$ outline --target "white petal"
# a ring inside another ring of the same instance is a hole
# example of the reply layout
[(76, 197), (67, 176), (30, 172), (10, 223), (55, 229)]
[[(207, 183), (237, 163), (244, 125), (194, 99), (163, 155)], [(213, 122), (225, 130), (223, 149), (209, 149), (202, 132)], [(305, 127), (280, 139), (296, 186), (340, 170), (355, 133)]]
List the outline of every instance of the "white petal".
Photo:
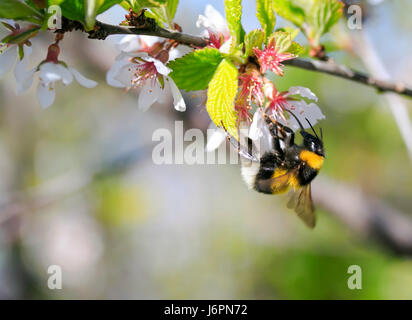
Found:
[(118, 76), (122, 67), (127, 64), (130, 64), (130, 62), (126, 60), (115, 60), (111, 67), (108, 71), (106, 75), (106, 81), (109, 85), (114, 87), (123, 88), (129, 85), (129, 83), (124, 83), (116, 78), (118, 77)]
[(299, 86), (289, 87), (289, 94), (294, 95), (300, 95), (300, 96), (311, 100), (318, 101), (318, 99), (316, 95), (309, 89), (304, 87)]
[(232, 41), (232, 37), (231, 37), (226, 41), (225, 41), (219, 49), (220, 52), (222, 53), (229, 54), (231, 50)]
[(38, 85), (37, 92), (37, 97), (40, 104), (43, 108), (46, 108), (53, 104), (53, 103), (55, 99), (55, 92), (53, 86), (53, 84), (45, 84), (40, 81)]
[(153, 103), (157, 101), (158, 96), (163, 92), (160, 91), (162, 91), (161, 87), (156, 83), (152, 88), (152, 82), (150, 81), (146, 81), (146, 82), (142, 88), (141, 88), (138, 99), (138, 108), (142, 111), (147, 111)]
[(206, 150), (207, 152), (211, 152), (217, 149), (226, 139), (226, 132), (221, 128), (216, 128), (213, 133), (209, 136), (208, 137), (207, 145), (206, 146)]
[(157, 103), (165, 105), (172, 105), (173, 101), (173, 97), (171, 92), (171, 88), (170, 85), (165, 85), (161, 93), (157, 97)]
[(0, 55), (0, 76), (4, 75), (5, 74), (11, 70), (15, 63), (17, 58), (17, 46), (13, 45), (12, 46), (4, 50)]
[(137, 51), (141, 49), (141, 45), (139, 40), (139, 36), (135, 35), (125, 35), (127, 36), (123, 36), (117, 44), (116, 47), (120, 50), (126, 52), (128, 52)]
[(144, 60), (150, 62), (154, 62), (154, 64), (156, 68), (157, 72), (163, 75), (167, 76), (172, 70), (169, 68), (159, 60), (151, 57), (149, 56), (148, 56), (144, 58)]
[(150, 47), (154, 45), (157, 42), (162, 41), (162, 39), (156, 36), (153, 36), (141, 35), (140, 38), (141, 41), (145, 44)]
[(61, 77), (57, 64), (51, 62), (42, 63), (39, 69), (39, 79), (46, 84), (47, 84), (61, 80)]
[(15, 75), (17, 84), (16, 90), (17, 94), (21, 94), (25, 92), (32, 86), (33, 80), (34, 75), (36, 71), (36, 68), (33, 68), (33, 69), (29, 71), (21, 70), (16, 66), (14, 70)]
[(207, 6), (206, 4), (205, 14), (207, 19), (211, 22), (213, 31), (216, 32), (220, 32), (225, 34), (229, 34), (229, 30), (225, 19), (224, 18), (212, 5), (208, 4)]
[(181, 111), (182, 112), (186, 110), (186, 105), (182, 95), (180, 91), (173, 80), (169, 77), (166, 78), (166, 79), (169, 83), (172, 94), (174, 101), (174, 107), (177, 111)]
[(116, 62), (123, 60), (127, 59), (125, 60), (127, 60), (130, 55), (131, 54), (124, 52), (122, 52), (116, 56), (115, 61)]
[[(115, 35), (111, 35), (107, 36), (105, 40), (104, 41), (109, 44), (115, 46), (121, 41), (124, 36), (125, 35), (117, 34), (113, 34)], [(101, 21), (100, 19), (99, 21)]]
[[(199, 15), (197, 21), (196, 20), (196, 25), (198, 28), (203, 27), (207, 29), (211, 29), (212, 23), (208, 18), (203, 15)], [(217, 30), (211, 30), (214, 32)]]
[(63, 84), (67, 85), (71, 83), (73, 80), (73, 76), (69, 69), (60, 64), (56, 64), (57, 68), (58, 71), (62, 79)]
[(85, 77), (78, 71), (75, 68), (69, 67), (69, 70), (72, 74), (78, 83), (87, 88), (92, 88), (96, 86), (97, 84), (98, 83)]
[(252, 123), (249, 130), (249, 138), (255, 141), (259, 139), (263, 135), (262, 128), (264, 121), (262, 115), (262, 113), (260, 109), (258, 109), (254, 114), (253, 118)]
[(174, 48), (169, 51), (169, 61), (175, 60), (175, 59), (180, 57), (182, 56), (182, 52), (178, 49)]
[[(307, 118), (313, 127), (318, 121), (323, 119), (326, 117), (322, 113), (320, 108), (314, 103), (307, 104), (304, 100), (300, 101), (291, 101), (295, 109), (292, 111), (297, 118), (298, 118), (302, 125), (306, 129), (311, 127), (306, 120)], [(294, 117), (290, 117), (287, 124), (291, 129), (295, 131), (299, 129), (300, 127), (298, 123)]]
[(128, 62), (128, 63), (122, 65), (115, 76), (114, 77), (115, 80), (121, 83), (126, 87), (132, 87), (133, 85), (133, 81), (135, 78), (135, 71), (136, 65), (137, 64)]

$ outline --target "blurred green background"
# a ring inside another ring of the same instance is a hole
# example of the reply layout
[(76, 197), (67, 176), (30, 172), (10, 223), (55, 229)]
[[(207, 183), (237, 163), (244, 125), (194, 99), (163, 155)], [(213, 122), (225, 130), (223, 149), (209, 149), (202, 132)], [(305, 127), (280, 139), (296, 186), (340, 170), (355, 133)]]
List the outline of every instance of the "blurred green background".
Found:
[[(412, 259), (386, 247), (377, 239), (344, 223), (332, 213), (319, 206), (317, 227), (310, 231), (287, 209), (284, 197), (262, 195), (247, 189), (240, 176), (240, 168), (236, 165), (154, 165), (151, 156), (153, 146), (152, 133), (158, 128), (169, 128), (173, 133), (175, 120), (184, 120), (185, 129), (196, 128), (207, 129), (210, 120), (205, 109), (191, 93), (184, 93), (189, 109), (184, 113), (175, 112), (171, 105), (156, 104), (146, 113), (137, 110), (136, 94), (109, 87), (103, 79), (116, 54), (111, 43), (87, 40), (82, 33), (67, 34), (62, 44), (62, 59), (93, 79), (99, 79), (99, 86), (89, 90), (75, 84), (58, 87), (55, 105), (43, 111), (37, 102), (34, 88), (26, 95), (16, 97), (14, 77), (10, 74), (0, 81), (0, 299), (34, 298), (69, 299), (326, 299), (412, 299)], [(318, 95), (320, 106), (326, 116), (322, 123), (327, 157), (321, 176), (348, 184), (412, 217), (412, 164), (384, 96), (367, 87), (329, 76), (287, 67), (284, 77), (276, 82), (281, 90), (298, 85), (309, 87)], [(385, 1), (375, 6), (369, 6), (363, 28), (370, 36), (392, 76), (412, 85), (411, 2), (405, 1)], [(223, 1), (189, 1), (181, 0), (176, 19), (187, 33), (200, 34), (194, 23), (207, 2), (223, 13)], [(63, 271), (63, 290), (49, 290), (47, 285), (49, 265), (60, 265)], [(362, 290), (350, 290), (347, 285), (349, 265), (359, 265), (362, 269)], [(47, 46), (52, 40), (52, 35), (44, 35), (34, 41), (33, 65), (44, 58)], [(243, 21), (246, 31), (257, 27), (254, 1), (243, 1), (245, 12)], [(364, 70), (355, 54), (335, 51), (332, 55), (337, 61)], [(351, 33), (337, 36), (338, 41), (348, 41)], [(323, 193), (332, 200), (336, 195), (325, 189)], [(405, 100), (410, 110), (412, 100)]]

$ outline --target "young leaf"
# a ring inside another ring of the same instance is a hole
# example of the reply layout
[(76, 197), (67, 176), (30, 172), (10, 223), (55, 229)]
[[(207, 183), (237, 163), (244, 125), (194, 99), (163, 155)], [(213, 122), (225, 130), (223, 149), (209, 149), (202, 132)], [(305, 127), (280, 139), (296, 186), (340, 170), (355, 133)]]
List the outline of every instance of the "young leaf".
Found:
[(253, 30), (245, 36), (245, 56), (249, 56), (253, 55), (253, 48), (258, 47), (256, 48), (261, 49), (264, 39), (264, 33), (263, 31), (259, 29), (254, 29), (256, 30)]
[(17, 0), (0, 0), (0, 18), (13, 19), (20, 19), (24, 20), (24, 18), (29, 17), (36, 17), (41, 18), (42, 14), (38, 11), (24, 2)]
[(62, 10), (62, 15), (67, 18), (72, 20), (76, 20), (85, 23), (85, 27), (89, 30), (93, 28), (95, 23), (95, 17), (99, 14), (107, 10), (116, 4), (120, 3), (123, 0), (48, 0), (48, 5), (59, 5)]
[(13, 43), (15, 44), (22, 43), (27, 40), (35, 36), (36, 36), (40, 29), (40, 27), (33, 27), (23, 32), (16, 35), (11, 34), (11, 35), (4, 37), (6, 38), (1, 39), (1, 42), (6, 43), (12, 44)]
[(244, 33), (241, 23), (241, 17), (242, 11), (241, 0), (225, 0), (225, 9), (226, 17), (230, 33), (232, 37), (232, 48), (236, 46), (243, 41)]
[(95, 18), (97, 14), (98, 9), (102, 4), (104, 0), (85, 0), (85, 26), (86, 30), (90, 30), (93, 29), (95, 22)]
[(62, 15), (67, 18), (73, 20), (84, 22), (85, 14), (84, 0), (66, 0), (62, 1), (50, 0), (48, 2), (50, 7), (50, 5), (56, 5), (54, 4), (60, 5), (60, 6), (62, 10)]
[[(302, 27), (303, 24), (305, 20), (305, 12), (303, 8), (294, 4), (291, 0), (274, 0), (273, 2), (272, 0), (273, 8), (278, 15), (293, 23), (298, 27)], [(307, 0), (306, 1), (306, 6), (309, 1)]]
[(140, 6), (145, 8), (160, 7), (167, 4), (167, 0), (139, 0), (136, 2), (138, 2)]
[(277, 1), (269, 0), (257, 0), (256, 3), (257, 8), (257, 12), (256, 14), (259, 21), (264, 31), (265, 35), (265, 39), (272, 33), (276, 23), (276, 18), (275, 13), (273, 7), (273, 3)]
[(114, 6), (114, 5), (119, 4), (123, 1), (121, 0), (104, 0), (102, 4), (100, 6), (98, 10), (98, 14), (100, 14)]
[(315, 0), (311, 9), (310, 10), (309, 20), (308, 21), (312, 28), (310, 34), (310, 39), (314, 44), (318, 44), (320, 38), (323, 34), (327, 33), (334, 24), (336, 24), (342, 15), (343, 11), (343, 5), (340, 1), (336, 0)]
[(281, 31), (289, 33), (291, 37), (291, 40), (294, 40), (299, 33), (300, 31), (300, 29), (292, 27), (283, 27), (275, 30), (277, 33), (277, 31)]
[(167, 66), (173, 70), (170, 75), (178, 87), (187, 91), (196, 90), (202, 90), (206, 89), (216, 70), (223, 58), (222, 54), (217, 49), (211, 48), (206, 48), (201, 50), (197, 50), (185, 55), (181, 58), (171, 61)]
[(157, 22), (161, 24), (163, 23), (165, 26), (170, 27), (173, 21), (176, 11), (179, 0), (167, 0), (167, 2), (159, 7), (156, 7), (150, 8), (152, 14), (150, 17), (154, 18)]
[(168, 0), (166, 8), (167, 14), (170, 20), (170, 22), (172, 22), (175, 16), (177, 8), (179, 1), (180, 0)]
[(238, 87), (238, 72), (236, 68), (232, 63), (225, 59), (219, 64), (219, 65), (209, 84), (209, 88), (207, 94), (207, 102), (206, 107), (212, 121), (219, 127), (224, 127), (230, 134), (236, 138), (238, 138), (237, 125), (237, 115), (234, 109), (234, 104)]
[(268, 43), (275, 41), (276, 44), (275, 47), (278, 52), (281, 53), (285, 52), (290, 53), (297, 55), (301, 54), (304, 50), (302, 46), (301, 46), (297, 43), (293, 41), (290, 33), (281, 31), (277, 31), (271, 35), (268, 41)]

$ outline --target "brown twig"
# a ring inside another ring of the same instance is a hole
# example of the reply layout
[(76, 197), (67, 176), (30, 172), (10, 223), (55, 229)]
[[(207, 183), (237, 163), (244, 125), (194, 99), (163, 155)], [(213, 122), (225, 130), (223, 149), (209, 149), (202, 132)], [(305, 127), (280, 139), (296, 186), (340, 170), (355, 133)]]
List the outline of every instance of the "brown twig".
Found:
[(86, 31), (81, 23), (64, 18), (63, 17), (62, 25), (62, 29), (55, 31), (59, 33), (69, 32), (75, 30), (79, 30), (88, 33), (90, 39), (105, 40), (109, 35), (122, 34), (127, 34), (144, 35), (155, 36), (174, 40), (182, 44), (195, 47), (205, 47), (208, 43), (208, 41), (202, 37), (194, 36), (179, 32), (172, 32), (162, 28), (155, 23), (153, 19), (148, 18), (139, 26), (131, 27), (111, 25), (97, 21), (94, 30)]
[(364, 73), (350, 69), (348, 67), (337, 64), (334, 62), (329, 60), (328, 62), (315, 60), (312, 61), (300, 59), (294, 59), (282, 62), (286, 65), (297, 67), (303, 69), (324, 73), (349, 80), (364, 84), (375, 88), (379, 91), (384, 92), (393, 92), (411, 97), (412, 97), (412, 89), (408, 88), (402, 83), (395, 83), (376, 79)]

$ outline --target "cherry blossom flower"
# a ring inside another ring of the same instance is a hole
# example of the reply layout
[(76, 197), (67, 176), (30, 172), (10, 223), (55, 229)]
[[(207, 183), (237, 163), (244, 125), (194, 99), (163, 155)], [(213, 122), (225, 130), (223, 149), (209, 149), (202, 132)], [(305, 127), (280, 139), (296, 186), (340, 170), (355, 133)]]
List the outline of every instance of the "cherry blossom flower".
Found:
[(81, 85), (87, 88), (94, 88), (98, 83), (86, 78), (78, 71), (75, 68), (69, 67), (63, 62), (57, 59), (60, 51), (57, 44), (52, 44), (49, 48), (47, 58), (37, 67), (28, 72), (16, 74), (19, 86), (17, 92), (22, 93), (29, 89), (33, 81), (33, 77), (37, 71), (39, 74), (39, 81), (37, 89), (37, 97), (40, 104), (43, 108), (46, 108), (53, 104), (55, 97), (55, 83), (61, 80), (64, 85), (69, 85), (73, 80), (73, 78)]
[(217, 128), (212, 122), (210, 126), (209, 125), (209, 130), (213, 130), (213, 132), (207, 136), (208, 140), (207, 138), (206, 151), (208, 152), (212, 152), (217, 149), (218, 149), (221, 144), (226, 141), (227, 135), (224, 129), (220, 128)]
[(147, 43), (144, 38), (133, 36), (126, 36), (120, 40), (117, 46), (122, 52), (116, 57), (115, 61), (106, 76), (106, 80), (109, 85), (120, 88), (126, 88), (130, 89), (137, 88), (141, 88), (138, 100), (138, 106), (141, 110), (145, 111), (157, 101), (161, 103), (165, 101), (164, 92), (171, 92), (174, 102), (175, 109), (179, 111), (185, 111), (186, 105), (180, 92), (173, 80), (167, 75), (172, 71), (165, 65), (169, 60), (177, 56), (177, 50), (167, 50), (163, 48), (163, 44), (157, 41), (158, 37), (151, 37), (152, 44)]
[(258, 108), (255, 112), (254, 114), (252, 123), (249, 130), (249, 138), (255, 141), (262, 137), (263, 136), (264, 118), (263, 120), (262, 109)]
[[(1, 32), (0, 53), (0, 76), (2, 76), (10, 71), (14, 66), (14, 73), (16, 80), (24, 78), (27, 72), (28, 60), (32, 52), (31, 45), (29, 38), (37, 33), (37, 29), (32, 26), (22, 27), (11, 21), (6, 21), (2, 20), (0, 24), (4, 27), (1, 31), (8, 30), (5, 32)], [(16, 42), (11, 39), (17, 37), (21, 34), (31, 30), (34, 32), (20, 42)], [(17, 93), (20, 93), (23, 86), (31, 85), (31, 83), (22, 83), (17, 80)]]
[(252, 108), (252, 102), (259, 106), (262, 106), (265, 100), (264, 94), (262, 89), (263, 87), (263, 81), (261, 76), (256, 67), (248, 67), (245, 73), (244, 73), (239, 76), (240, 84), (240, 90), (236, 99), (235, 105), (235, 109), (238, 113), (238, 125), (243, 121), (249, 122), (250, 116), (250, 111)]
[(198, 28), (203, 26), (206, 30), (202, 35), (209, 38), (209, 46), (220, 50), (223, 53), (229, 53), (232, 41), (230, 36), (230, 32), (226, 21), (223, 17), (212, 5), (208, 4), (205, 9), (205, 15), (199, 15), (196, 25)]
[(257, 48), (254, 48), (254, 53), (258, 59), (260, 66), (260, 71), (263, 75), (268, 69), (272, 71), (279, 76), (283, 76), (283, 66), (281, 62), (292, 59), (296, 57), (294, 54), (288, 53), (280, 53), (276, 47), (276, 40), (274, 37), (268, 44), (266, 48), (265, 47), (261, 50)]
[(267, 99), (268, 99), (266, 107), (263, 111), (260, 107), (255, 113), (250, 129), (249, 136), (252, 140), (256, 140), (264, 135), (264, 130), (265, 124), (262, 115), (262, 111), (273, 117), (281, 123), (288, 126), (294, 131), (298, 130), (300, 126), (296, 119), (289, 114), (288, 111), (292, 112), (299, 120), (305, 129), (310, 127), (308, 121), (314, 126), (318, 121), (325, 118), (320, 109), (314, 102), (318, 101), (316, 95), (308, 88), (298, 86), (292, 87), (287, 91), (279, 92), (271, 82), (266, 82), (264, 86), (264, 92)]

